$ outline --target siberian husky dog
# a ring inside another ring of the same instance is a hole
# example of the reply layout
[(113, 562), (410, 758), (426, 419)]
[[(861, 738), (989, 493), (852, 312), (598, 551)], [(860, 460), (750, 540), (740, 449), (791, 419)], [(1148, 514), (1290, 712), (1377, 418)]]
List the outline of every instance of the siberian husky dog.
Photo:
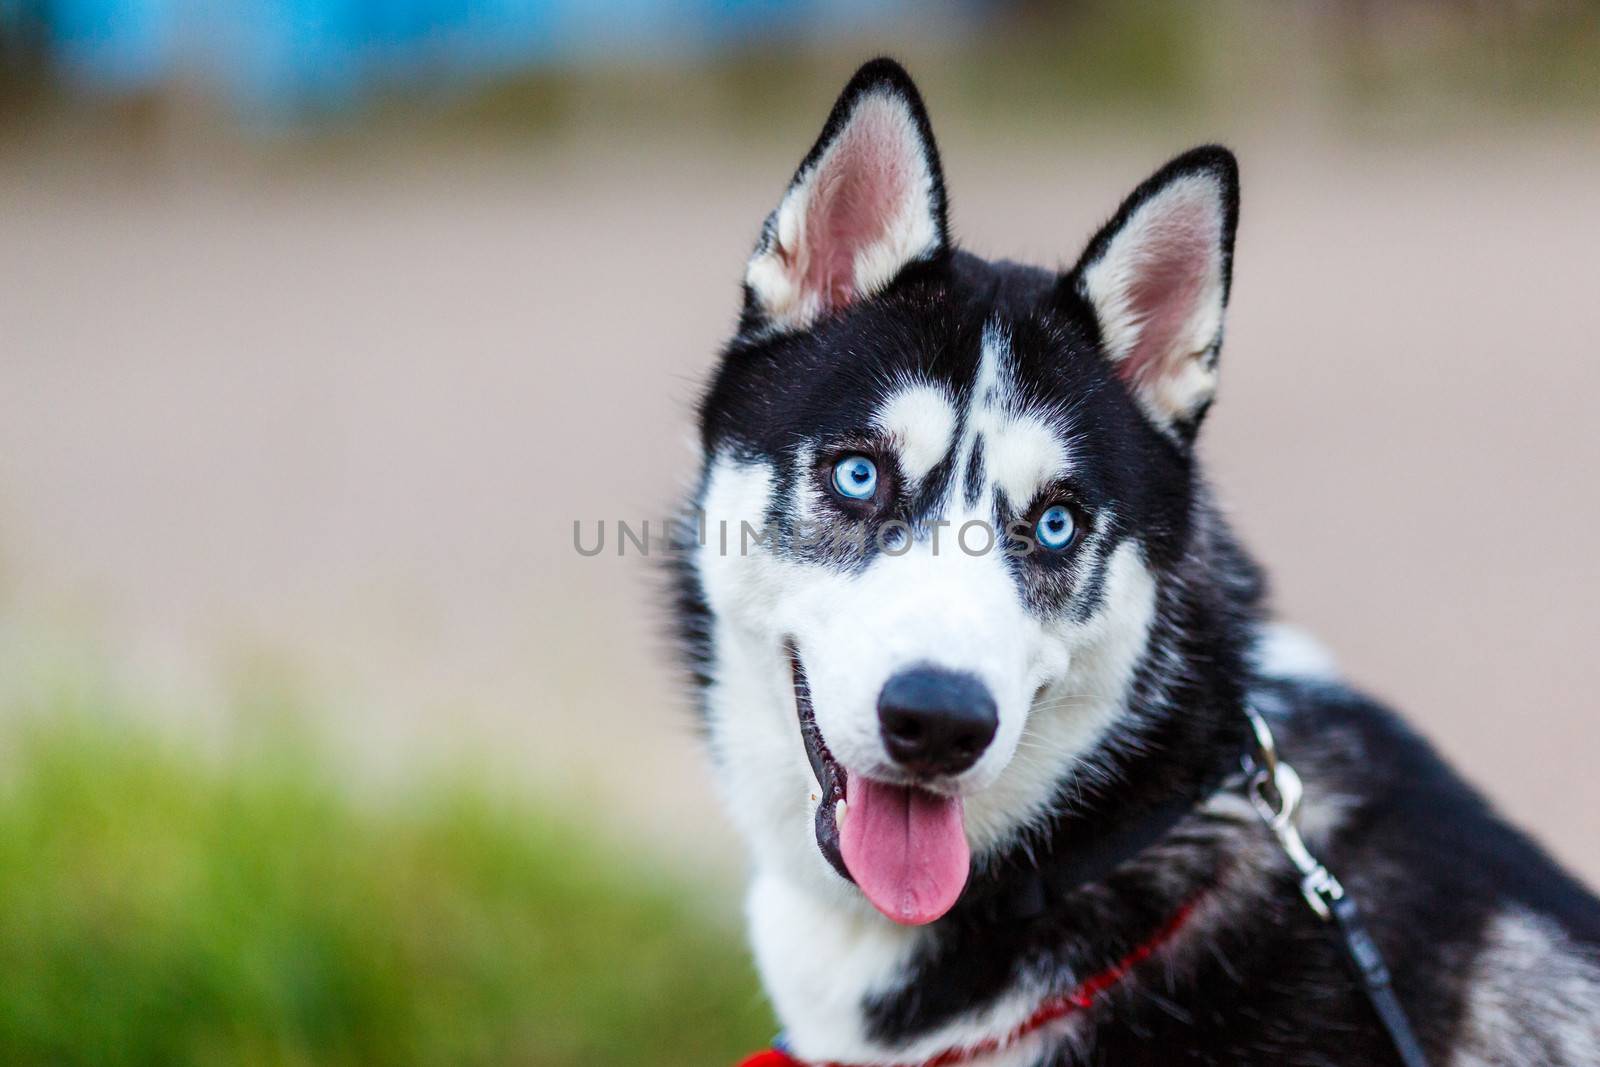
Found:
[(742, 316), (700, 405), (703, 464), (690, 506), (701, 531), (675, 562), (677, 620), (704, 716), (717, 784), (752, 856), (746, 915), (760, 973), (785, 1033), (772, 1062), (815, 1064), (1373, 1065), (1402, 1062), (1337, 932), (1308, 906), (1297, 870), (1234, 781), (1258, 714), (1304, 781), (1303, 837), (1360, 907), (1428, 1063), (1462, 1065), (1600, 1064), (1600, 903), (1489, 807), (1394, 716), (1343, 683), (1316, 646), (1267, 620), (1261, 575), (1224, 522), (1196, 462), (1195, 439), (1216, 388), (1239, 197), (1235, 157), (1218, 146), (1183, 153), (1137, 187), (1066, 272), (981, 259), (952, 244), (940, 161), (919, 92), (899, 65), (876, 59), (851, 80), (764, 226), (744, 276)]

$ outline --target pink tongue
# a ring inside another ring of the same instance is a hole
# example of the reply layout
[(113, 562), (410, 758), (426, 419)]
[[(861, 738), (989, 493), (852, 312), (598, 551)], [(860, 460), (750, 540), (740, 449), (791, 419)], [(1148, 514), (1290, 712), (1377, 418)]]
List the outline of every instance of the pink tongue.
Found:
[(847, 783), (846, 819), (840, 836), (844, 862), (853, 879), (874, 906), (893, 921), (908, 925), (927, 924), (946, 914), (960, 896), (969, 874), (970, 854), (964, 831), (962, 801), (911, 787), (889, 785), (853, 776)]

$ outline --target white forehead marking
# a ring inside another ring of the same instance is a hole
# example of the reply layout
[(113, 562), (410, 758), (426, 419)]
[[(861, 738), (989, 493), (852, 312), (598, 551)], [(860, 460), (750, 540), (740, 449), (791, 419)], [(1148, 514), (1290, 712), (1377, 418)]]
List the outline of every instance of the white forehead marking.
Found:
[(980, 361), (974, 384), (972, 405), (975, 411), (998, 405), (1001, 399), (1002, 367), (1009, 357), (1009, 338), (997, 324), (991, 321), (984, 328), (981, 343)]
[(1018, 413), (1004, 416), (995, 431), (987, 435), (986, 459), (990, 483), (1004, 492), (1009, 503), (1016, 508), (1026, 507), (1042, 484), (1063, 476), (1068, 466), (1068, 450), (1053, 427), (1033, 414)]
[(981, 435), (984, 443), (985, 496), (999, 488), (1013, 507), (1026, 507), (1042, 484), (1065, 475), (1069, 465), (1069, 450), (1049, 420), (1017, 408), (1007, 373), (1010, 353), (1009, 339), (998, 325), (990, 322), (984, 332), (979, 366), (974, 383), (967, 429), (961, 444), (961, 469), (956, 484), (964, 485), (975, 439)]
[(894, 440), (904, 473), (911, 479), (921, 481), (949, 451), (957, 420), (954, 404), (944, 390), (930, 383), (918, 383), (899, 389), (880, 409), (875, 420), (877, 426)]

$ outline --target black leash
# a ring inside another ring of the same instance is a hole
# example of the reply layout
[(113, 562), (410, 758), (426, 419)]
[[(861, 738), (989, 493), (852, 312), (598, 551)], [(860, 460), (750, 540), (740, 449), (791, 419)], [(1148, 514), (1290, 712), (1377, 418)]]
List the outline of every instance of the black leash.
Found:
[(1336, 927), (1344, 953), (1393, 1045), (1404, 1067), (1427, 1067), (1429, 1062), (1394, 990), (1390, 973), (1353, 900), (1335, 876), (1308, 851), (1297, 825), (1303, 790), (1301, 779), (1291, 766), (1279, 758), (1271, 731), (1259, 713), (1247, 705), (1245, 711), (1254, 734), (1254, 745), (1245, 760), (1249, 799), (1301, 877), (1300, 886), (1303, 897), (1319, 919)]

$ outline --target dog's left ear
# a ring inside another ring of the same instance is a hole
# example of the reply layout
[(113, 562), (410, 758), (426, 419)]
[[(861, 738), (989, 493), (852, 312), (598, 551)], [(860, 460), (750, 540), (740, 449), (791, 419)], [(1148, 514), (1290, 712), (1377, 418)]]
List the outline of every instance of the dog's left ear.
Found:
[(936, 259), (948, 250), (945, 192), (939, 158), (921, 97), (905, 70), (892, 60), (879, 58), (862, 66), (841, 93), (819, 138), (800, 165), (777, 209), (768, 218), (745, 275), (746, 328), (804, 329), (828, 313), (883, 290), (909, 264)]
[(1186, 440), (1191, 438), (1214, 395), (1238, 211), (1238, 177), (1235, 157), (1225, 148), (1207, 145), (1178, 157), (1140, 185), (1090, 243), (1075, 269), (1062, 280), (1071, 295), (1087, 302), (1097, 319), (1103, 352), (1148, 417), (1162, 430)]

